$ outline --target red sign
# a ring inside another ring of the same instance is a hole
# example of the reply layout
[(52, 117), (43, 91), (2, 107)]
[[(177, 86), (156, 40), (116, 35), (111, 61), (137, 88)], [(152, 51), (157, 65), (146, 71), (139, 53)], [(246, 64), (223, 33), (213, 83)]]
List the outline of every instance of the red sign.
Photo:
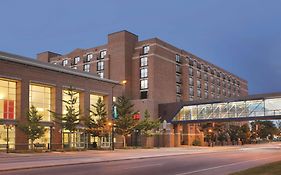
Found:
[(138, 114), (134, 114), (133, 117), (134, 120), (140, 120), (141, 116), (139, 113)]
[(13, 120), (14, 118), (14, 101), (12, 100), (4, 100), (4, 119), (8, 119)]

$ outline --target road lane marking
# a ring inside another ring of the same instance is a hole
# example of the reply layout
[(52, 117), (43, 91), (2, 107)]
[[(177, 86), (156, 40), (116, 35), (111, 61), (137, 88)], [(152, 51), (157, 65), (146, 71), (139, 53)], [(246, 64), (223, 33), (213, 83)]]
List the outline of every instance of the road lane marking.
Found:
[(190, 172), (178, 173), (174, 175), (186, 175), (190, 174), (197, 173), (210, 170), (221, 168), (225, 167), (230, 166), (241, 164), (249, 162), (252, 162), (262, 160), (270, 159), (274, 157), (278, 157), (276, 156), (273, 156), (265, 158), (251, 160), (239, 162), (228, 164), (218, 166), (214, 167), (207, 168), (193, 171)]
[(164, 164), (151, 164), (147, 165), (143, 165), (131, 167), (125, 168), (123, 169), (134, 169), (148, 167), (157, 166), (161, 166)]

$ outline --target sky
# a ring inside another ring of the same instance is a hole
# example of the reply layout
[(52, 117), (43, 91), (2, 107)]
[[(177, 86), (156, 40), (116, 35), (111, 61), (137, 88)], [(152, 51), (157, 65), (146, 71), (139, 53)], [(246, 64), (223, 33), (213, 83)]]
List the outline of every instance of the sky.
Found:
[(268, 1), (262, 0), (181, 0), (114, 0), (49, 0), (45, 1), (35, 0), (1, 0), (0, 5), (0, 50), (29, 57), (36, 58), (36, 54), (47, 50), (65, 54), (76, 48), (89, 48), (107, 43), (107, 34), (125, 29), (138, 35), (140, 40), (157, 37), (177, 47), (190, 52), (248, 81), (249, 89), (249, 94), (281, 92), (281, 0), (272, 0)]

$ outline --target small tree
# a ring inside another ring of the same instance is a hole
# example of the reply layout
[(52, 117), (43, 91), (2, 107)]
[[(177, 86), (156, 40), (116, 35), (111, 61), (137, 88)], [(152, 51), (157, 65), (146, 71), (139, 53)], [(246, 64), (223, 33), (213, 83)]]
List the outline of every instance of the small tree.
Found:
[(49, 111), (53, 114), (53, 121), (58, 124), (61, 125), (61, 128), (67, 130), (72, 134), (77, 130), (77, 126), (79, 125), (79, 117), (80, 115), (79, 110), (76, 109), (75, 106), (77, 103), (78, 97), (77, 99), (76, 94), (78, 94), (78, 92), (75, 92), (73, 88), (71, 86), (70, 88), (63, 92), (63, 93), (69, 97), (68, 100), (63, 100), (62, 98), (62, 102), (64, 103), (66, 109), (66, 113), (64, 114), (60, 114), (53, 111)]
[(37, 139), (41, 138), (44, 134), (46, 130), (47, 129), (43, 128), (45, 127), (40, 125), (40, 121), (42, 120), (43, 116), (39, 114), (35, 107), (32, 105), (27, 113), (26, 119), (27, 117), (27, 123), (23, 124), (20, 124), (19, 127), (26, 135), (27, 137), (31, 142), (31, 148), (33, 151), (34, 147), (34, 141)]
[(94, 108), (94, 110), (90, 110), (90, 117), (87, 118), (85, 124), (87, 127), (86, 131), (92, 135), (92, 136), (97, 137), (101, 137), (105, 136), (109, 132), (107, 127), (106, 126), (108, 120), (106, 116), (107, 116), (107, 113), (105, 105), (101, 98), (98, 98), (98, 101), (94, 104), (90, 105)]
[(150, 118), (150, 114), (149, 114), (148, 110), (145, 110), (144, 117), (144, 119), (143, 119), (137, 124), (136, 129), (138, 129), (142, 132), (140, 133), (144, 135), (147, 137), (149, 137), (153, 135), (153, 130), (157, 128), (159, 128), (160, 124), (160, 120), (158, 119), (154, 120)]
[(118, 117), (115, 121), (116, 127), (116, 133), (121, 135), (123, 138), (123, 144), (125, 148), (126, 146), (126, 135), (131, 134), (133, 129), (136, 127), (137, 123), (137, 121), (133, 119), (133, 116), (136, 112), (133, 111), (133, 107), (134, 105), (130, 103), (129, 99), (123, 96), (117, 98), (117, 102), (115, 104), (117, 108)]

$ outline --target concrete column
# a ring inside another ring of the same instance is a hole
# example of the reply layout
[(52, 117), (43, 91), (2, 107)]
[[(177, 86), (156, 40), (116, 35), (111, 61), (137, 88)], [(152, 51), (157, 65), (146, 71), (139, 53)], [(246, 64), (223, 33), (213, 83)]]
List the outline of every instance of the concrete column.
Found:
[[(26, 116), (28, 111), (29, 111), (29, 80), (27, 79), (22, 79), (20, 83), (19, 81), (17, 84), (16, 97), (16, 104), (17, 108), (16, 113), (16, 120), (21, 124), (25, 123), (27, 120)], [(16, 127), (15, 134), (15, 149), (19, 150), (28, 149), (28, 140), (26, 136), (19, 128), (20, 127)]]
[[(60, 114), (62, 114), (62, 88), (59, 86), (55, 87), (54, 86), (51, 90), (51, 107), (52, 111), (55, 111), (55, 113)], [(61, 126), (58, 123), (54, 123), (53, 135), (51, 143), (52, 143), (52, 149), (62, 149), (62, 130)]]

